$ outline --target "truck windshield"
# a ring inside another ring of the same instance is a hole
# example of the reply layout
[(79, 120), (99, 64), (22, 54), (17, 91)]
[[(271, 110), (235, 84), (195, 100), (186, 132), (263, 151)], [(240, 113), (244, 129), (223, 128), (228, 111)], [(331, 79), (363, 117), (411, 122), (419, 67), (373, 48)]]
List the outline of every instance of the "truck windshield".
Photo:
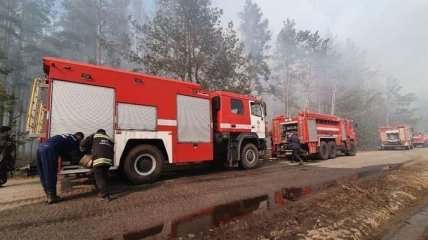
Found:
[(259, 103), (251, 102), (251, 115), (259, 117), (262, 117), (262, 112), (261, 105)]

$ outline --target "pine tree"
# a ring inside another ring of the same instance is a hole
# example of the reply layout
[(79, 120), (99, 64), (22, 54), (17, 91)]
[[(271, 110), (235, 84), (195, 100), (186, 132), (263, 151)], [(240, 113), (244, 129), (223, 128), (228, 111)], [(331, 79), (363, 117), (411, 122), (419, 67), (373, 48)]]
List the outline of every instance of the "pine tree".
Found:
[(62, 5), (63, 13), (60, 17), (59, 25), (61, 29), (54, 36), (53, 45), (57, 48), (57, 52), (59, 56), (70, 59), (84, 61), (99, 65), (110, 65), (115, 67), (119, 67), (121, 62), (121, 54), (127, 50), (130, 44), (127, 14), (127, 7), (130, 0), (63, 0)]
[(244, 7), (243, 11), (238, 14), (241, 21), (241, 24), (239, 28), (244, 46), (244, 53), (247, 58), (250, 65), (249, 74), (251, 81), (251, 89), (256, 92), (260, 93), (263, 92), (266, 87), (266, 83), (269, 79), (271, 71), (267, 63), (268, 56), (267, 53), (270, 48), (269, 44), (268, 44), (271, 39), (271, 33), (268, 29), (268, 19), (262, 19), (263, 15), (258, 5), (250, 0), (247, 0)]
[(12, 72), (12, 70), (6, 67), (5, 64), (5, 55), (0, 49), (0, 125), (3, 125), (3, 117), (4, 113), (8, 112), (12, 109), (14, 100), (15, 100), (13, 96), (9, 94), (4, 85), (5, 79), (5, 78), (8, 74)]
[(416, 109), (412, 107), (416, 100), (416, 96), (412, 93), (404, 94), (401, 93), (402, 87), (399, 83), (397, 79), (393, 77), (388, 77), (386, 81), (385, 90), (384, 94), (386, 106), (385, 107), (386, 111), (385, 118), (385, 122), (386, 126), (394, 124), (407, 123), (405, 124), (415, 125), (418, 120), (416, 116)]
[(221, 89), (242, 92), (249, 92), (249, 77), (245, 72), (248, 68), (248, 64), (242, 56), (242, 47), (231, 23), (224, 30), (220, 25), (220, 18), (222, 11), (212, 7), (210, 0), (180, 0), (175, 1), (161, 0), (157, 1), (159, 7), (152, 22), (141, 26), (135, 23), (136, 31), (141, 37), (141, 42), (137, 48), (142, 51), (128, 55), (129, 60), (143, 66), (143, 71), (153, 74), (175, 78), (185, 81), (199, 83), (209, 90)]
[(298, 78), (297, 61), (299, 53), (298, 44), (297, 33), (294, 20), (287, 19), (284, 23), (283, 27), (277, 36), (274, 57), (275, 71), (278, 75), (279, 84), (283, 89), (274, 88), (270, 91), (281, 99), (284, 105), (284, 112), (286, 116), (290, 116), (293, 111), (291, 109), (297, 110), (296, 93), (296, 86)]

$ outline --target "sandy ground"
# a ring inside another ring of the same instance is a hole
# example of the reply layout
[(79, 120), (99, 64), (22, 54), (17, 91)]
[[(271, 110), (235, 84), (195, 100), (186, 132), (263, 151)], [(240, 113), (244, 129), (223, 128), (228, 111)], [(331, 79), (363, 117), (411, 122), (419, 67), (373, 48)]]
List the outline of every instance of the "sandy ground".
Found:
[[(331, 160), (307, 163), (303, 166), (294, 166), (285, 161), (270, 161), (263, 164), (257, 169), (249, 171), (231, 170), (213, 170), (209, 168), (199, 168), (166, 172), (159, 182), (151, 185), (133, 186), (114, 177), (112, 189), (114, 201), (107, 203), (98, 201), (91, 185), (85, 180), (77, 185), (65, 186), (62, 195), (65, 201), (52, 205), (45, 204), (44, 195), (37, 179), (11, 179), (0, 191), (0, 238), (5, 239), (138, 239), (149, 236), (153, 239), (161, 239), (169, 237), (223, 239), (237, 238), (242, 239), (319, 239), (337, 238), (352, 239), (378, 237), (386, 233), (395, 216), (404, 213), (405, 209), (414, 207), (421, 202), (427, 192), (428, 166), (425, 162), (426, 149), (417, 149), (410, 151), (385, 151), (363, 152), (354, 157), (340, 157)], [(402, 163), (410, 164), (397, 170), (388, 169)], [(239, 217), (243, 213), (245, 217)]]
[(419, 229), (408, 229), (404, 233), (393, 230), (399, 225), (410, 225), (406, 218), (415, 213), (420, 217), (426, 217), (426, 213), (420, 214), (420, 209), (428, 204), (428, 156), (421, 157), (392, 172), (385, 172), (379, 176), (373, 176), (358, 182), (345, 183), (336, 188), (325, 191), (317, 195), (286, 202), (286, 207), (275, 209), (261, 213), (253, 213), (244, 217), (223, 225), (218, 228), (196, 234), (190, 234), (179, 239), (229, 239), (233, 238), (240, 239), (382, 239), (428, 239), (427, 230), (422, 235), (427, 224), (419, 223)]

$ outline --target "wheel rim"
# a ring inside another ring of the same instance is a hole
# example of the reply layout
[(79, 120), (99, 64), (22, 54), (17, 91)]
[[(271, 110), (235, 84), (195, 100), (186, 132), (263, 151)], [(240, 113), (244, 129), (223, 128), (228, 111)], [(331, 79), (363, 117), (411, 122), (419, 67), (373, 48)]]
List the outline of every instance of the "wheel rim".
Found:
[(152, 155), (148, 154), (142, 154), (138, 156), (134, 162), (134, 168), (137, 174), (144, 176), (147, 176), (153, 173), (156, 167), (156, 160)]
[(246, 151), (245, 156), (246, 161), (250, 164), (253, 164), (256, 160), (256, 153), (252, 150), (250, 149)]

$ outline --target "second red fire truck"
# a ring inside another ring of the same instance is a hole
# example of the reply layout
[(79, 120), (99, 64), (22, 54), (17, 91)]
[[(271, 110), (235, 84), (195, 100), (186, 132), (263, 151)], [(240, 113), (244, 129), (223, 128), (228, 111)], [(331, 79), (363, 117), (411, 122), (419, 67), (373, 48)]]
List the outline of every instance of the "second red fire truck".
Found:
[(299, 113), (297, 116), (289, 118), (282, 116), (275, 117), (272, 122), (272, 156), (277, 157), (291, 155), (291, 151), (288, 147), (288, 138), (293, 132), (297, 133), (301, 143), (302, 155), (316, 154), (320, 159), (325, 160), (329, 158), (335, 158), (339, 150), (347, 155), (352, 156), (356, 154), (356, 135), (353, 124), (350, 120), (328, 115), (308, 112), (304, 111)]
[(81, 131), (87, 136), (101, 128), (114, 138), (115, 144), (114, 168), (123, 170), (129, 180), (138, 184), (156, 181), (166, 164), (173, 164), (220, 161), (224, 161), (230, 166), (240, 166), (245, 169), (251, 169), (257, 166), (260, 154), (266, 149), (265, 132), (266, 105), (253, 97), (221, 91), (212, 92), (202, 89), (200, 85), (196, 84), (131, 72), (54, 58), (44, 57), (43, 66), (46, 77), (35, 81), (27, 122), (27, 128), (31, 136), (45, 139), (53, 135)]
[(381, 127), (377, 130), (379, 131), (380, 145), (381, 149), (387, 150), (400, 148), (401, 149), (403, 148), (408, 150), (413, 149), (414, 146), (412, 140), (413, 133), (413, 129), (411, 126), (404, 124), (398, 124), (393, 126)]

